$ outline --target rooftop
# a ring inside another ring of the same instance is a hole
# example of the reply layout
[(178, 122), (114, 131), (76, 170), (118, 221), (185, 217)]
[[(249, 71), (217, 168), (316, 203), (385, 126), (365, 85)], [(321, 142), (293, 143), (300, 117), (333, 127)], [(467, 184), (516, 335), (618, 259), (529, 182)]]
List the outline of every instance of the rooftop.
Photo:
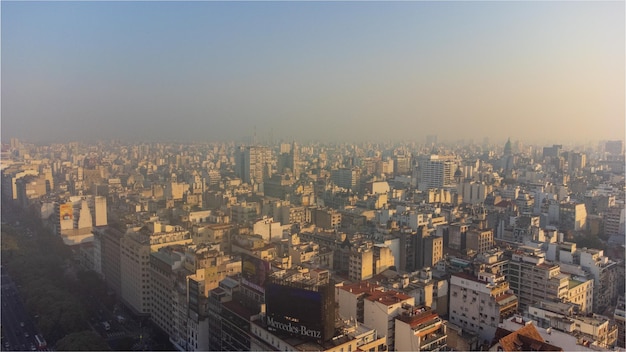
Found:
[(384, 292), (380, 291), (374, 292), (368, 297), (366, 299), (373, 302), (376, 301), (388, 306), (399, 303), (406, 300), (410, 299), (413, 297), (391, 290), (393, 291), (386, 291)]
[(381, 291), (383, 287), (380, 285), (368, 282), (369, 281), (362, 281), (357, 283), (344, 285), (339, 287), (339, 289), (358, 295), (364, 293), (372, 293), (376, 291)]
[(536, 328), (534, 324), (530, 323), (525, 325), (517, 330), (513, 331), (508, 330), (498, 327), (494, 336), (493, 344), (499, 343), (503, 351), (528, 351), (532, 350), (537, 351), (563, 351), (563, 349), (545, 342)]

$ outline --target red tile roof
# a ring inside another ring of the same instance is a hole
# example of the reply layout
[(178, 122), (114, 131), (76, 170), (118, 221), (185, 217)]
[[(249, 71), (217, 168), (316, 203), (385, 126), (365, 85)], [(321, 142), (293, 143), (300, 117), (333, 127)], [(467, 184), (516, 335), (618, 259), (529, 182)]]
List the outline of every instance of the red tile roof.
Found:
[(530, 350), (545, 351), (563, 351), (563, 349), (557, 346), (545, 342), (538, 331), (532, 323), (524, 326), (513, 332), (499, 327), (496, 331), (494, 339), (494, 344), (499, 343), (503, 351), (526, 351)]

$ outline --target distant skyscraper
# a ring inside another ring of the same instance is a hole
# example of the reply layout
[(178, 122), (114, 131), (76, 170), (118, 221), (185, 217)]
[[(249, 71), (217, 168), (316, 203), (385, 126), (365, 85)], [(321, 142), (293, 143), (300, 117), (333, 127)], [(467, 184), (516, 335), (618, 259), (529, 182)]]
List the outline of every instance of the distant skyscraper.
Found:
[(560, 155), (562, 149), (562, 145), (554, 145), (551, 147), (544, 147), (543, 150), (543, 156), (544, 158), (548, 157), (553, 158), (558, 158)]
[(436, 145), (437, 143), (437, 135), (427, 135), (426, 138), (426, 146), (431, 147)]
[(20, 146), (19, 139), (15, 138), (12, 138), (11, 137), (10, 142), (11, 149), (18, 149)]
[(568, 165), (570, 171), (581, 171), (585, 168), (586, 164), (586, 155), (583, 153), (574, 152), (570, 152), (569, 155)]
[(107, 226), (107, 198), (102, 196), (96, 196), (92, 198), (94, 203), (93, 208), (94, 208), (93, 215), (94, 218), (93, 221), (94, 226)]
[(615, 140), (617, 141), (607, 141), (605, 147), (605, 151), (610, 154), (615, 155), (621, 155), (623, 152), (623, 142), (619, 140)]
[(400, 154), (398, 155), (394, 155), (393, 160), (394, 169), (394, 173), (397, 175), (402, 175), (409, 174), (411, 171), (411, 156), (406, 154)]
[(268, 172), (269, 173), (267, 169), (271, 160), (271, 152), (268, 147), (256, 146), (248, 146), (244, 147), (240, 147), (236, 154), (236, 174), (241, 177), (243, 182), (250, 183), (257, 183), (255, 184), (263, 183), (264, 178)]
[(420, 158), (418, 164), (418, 189), (424, 191), (433, 188), (442, 188), (454, 185), (454, 175), (456, 168), (453, 156), (430, 155), (426, 157)]
[(347, 189), (355, 191), (359, 185), (360, 175), (360, 170), (357, 168), (340, 168), (342, 169), (332, 170), (331, 175), (331, 180), (338, 186)]
[(300, 157), (299, 148), (295, 140), (292, 144), (290, 157), (291, 161), (291, 166), (293, 174), (296, 179), (298, 179), (300, 175)]
[(511, 142), (509, 138), (505, 144), (504, 149), (503, 156), (501, 161), (501, 165), (504, 170), (508, 171), (513, 169), (515, 165), (515, 159), (513, 155)]

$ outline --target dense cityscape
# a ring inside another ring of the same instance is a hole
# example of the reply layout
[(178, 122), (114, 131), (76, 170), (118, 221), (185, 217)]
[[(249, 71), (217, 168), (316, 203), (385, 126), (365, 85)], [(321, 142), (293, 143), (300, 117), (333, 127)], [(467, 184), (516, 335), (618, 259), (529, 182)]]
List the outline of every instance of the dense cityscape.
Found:
[(1, 61), (0, 120), (1, 351), (302, 351), (355, 352), (424, 351), (626, 351), (624, 326), (626, 319), (626, 156), (626, 1), (216, 1), (0, 1)]
[(625, 164), (623, 139), (581, 144), (527, 144), (522, 140), (441, 142), (436, 134), (410, 143), (342, 143), (257, 140), (256, 135), (246, 143), (129, 143), (117, 142), (36, 144), (15, 138), (2, 143), (2, 350), (339, 351), (429, 351), (472, 350), (613, 351), (625, 348)]

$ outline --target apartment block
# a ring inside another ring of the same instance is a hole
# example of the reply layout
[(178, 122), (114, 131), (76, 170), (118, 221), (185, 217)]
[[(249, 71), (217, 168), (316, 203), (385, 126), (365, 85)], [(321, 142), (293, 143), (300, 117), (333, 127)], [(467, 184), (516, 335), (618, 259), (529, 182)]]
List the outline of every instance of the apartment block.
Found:
[(419, 172), (418, 183), (418, 190), (425, 191), (431, 188), (441, 188), (450, 187), (455, 184), (454, 176), (457, 166), (454, 156), (432, 155), (418, 159), (418, 168)]
[(342, 319), (348, 319), (353, 318), (360, 323), (364, 323), (364, 304), (365, 298), (375, 293), (384, 291), (384, 287), (380, 285), (372, 283), (368, 281), (362, 281), (352, 284), (346, 284), (336, 287), (336, 291), (335, 293), (339, 308), (338, 313)]
[[(580, 266), (591, 274), (594, 280), (593, 303), (593, 311), (599, 313), (604, 313), (604, 310), (615, 304), (618, 296), (619, 266), (617, 262), (611, 260), (605, 256), (603, 250), (582, 248), (577, 251), (579, 256)], [(620, 278), (623, 280), (623, 276)]]
[(605, 349), (612, 349), (617, 344), (618, 330), (617, 326), (606, 317), (594, 314), (578, 314), (578, 308), (575, 304), (570, 303), (547, 301), (541, 301), (528, 307), (528, 314), (529, 318), (537, 322), (537, 325), (544, 328), (551, 328), (576, 336), (582, 344), (592, 344)]
[(511, 288), (515, 293), (519, 299), (519, 306), (522, 311), (530, 305), (542, 300), (548, 300), (552, 299), (559, 300), (568, 298), (569, 280), (569, 275), (561, 273), (559, 265), (545, 260), (545, 254), (538, 250), (525, 252), (521, 251), (512, 254), (512, 258), (509, 261), (506, 276)]
[(447, 328), (442, 319), (430, 307), (424, 306), (420, 306), (414, 307), (405, 305), (404, 309), (396, 319), (395, 326), (395, 348), (399, 351), (429, 351), (436, 352), (446, 350), (447, 344)]
[(476, 276), (466, 273), (455, 273), (450, 276), (450, 305), (449, 310), (450, 322), (470, 332), (478, 334), (481, 342), (490, 341), (494, 335), (499, 323), (504, 319), (516, 313), (518, 306), (518, 297), (513, 293), (503, 275), (481, 272)]
[(124, 303), (138, 315), (150, 315), (153, 305), (151, 301), (150, 280), (150, 254), (162, 247), (180, 244), (188, 244), (192, 242), (189, 232), (178, 226), (168, 225), (155, 220), (146, 224), (142, 227), (129, 229), (125, 235), (120, 239), (120, 270), (121, 298)]
[(403, 307), (407, 305), (414, 306), (415, 299), (407, 295), (391, 290), (393, 291), (375, 292), (364, 299), (364, 324), (373, 328), (378, 332), (379, 336), (386, 336), (388, 345), (390, 350), (395, 350), (395, 327), (396, 317), (401, 314)]
[(493, 231), (489, 229), (472, 229), (467, 232), (466, 236), (467, 240), (466, 245), (466, 249), (474, 251), (476, 253), (483, 253), (488, 251), (492, 249), (494, 245), (493, 235)]

